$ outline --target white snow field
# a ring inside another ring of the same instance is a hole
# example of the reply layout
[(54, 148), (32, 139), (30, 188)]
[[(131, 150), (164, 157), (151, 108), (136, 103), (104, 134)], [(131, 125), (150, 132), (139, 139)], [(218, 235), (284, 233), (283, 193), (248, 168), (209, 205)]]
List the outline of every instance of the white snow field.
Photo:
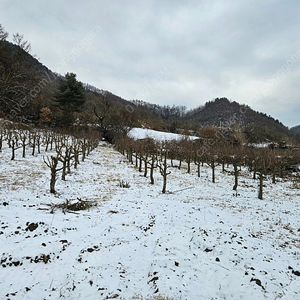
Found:
[[(232, 189), (234, 178), (228, 171), (224, 175), (218, 166), (215, 184), (211, 183), (210, 169), (204, 165), (200, 179), (194, 171), (188, 175), (185, 169), (172, 168), (168, 177), (167, 194), (161, 194), (162, 180), (157, 170), (154, 185), (119, 153), (104, 144), (99, 145), (64, 181), (58, 179), (56, 196), (49, 192), (50, 171), (43, 161), (44, 153), (31, 156), (29, 150), (25, 159), (21, 157), (21, 149), (16, 151), (16, 160), (10, 161), (10, 150), (6, 143), (0, 157), (0, 299), (187, 299), (192, 300), (215, 299), (300, 299), (300, 189), (293, 189), (290, 180), (273, 184), (269, 181), (265, 181), (264, 200), (257, 200), (257, 183), (246, 171), (241, 177), (237, 195)], [(97, 207), (75, 212), (49, 209), (49, 205), (77, 199), (97, 201)], [(129, 189), (120, 187), (120, 179), (130, 183)]]
[(199, 137), (193, 136), (187, 136), (185, 135), (172, 133), (159, 131), (145, 128), (132, 128), (129, 133), (129, 137), (130, 137), (134, 139), (140, 139), (151, 138), (159, 141), (163, 141), (178, 140), (185, 138), (188, 138), (192, 140), (197, 139), (199, 139)]

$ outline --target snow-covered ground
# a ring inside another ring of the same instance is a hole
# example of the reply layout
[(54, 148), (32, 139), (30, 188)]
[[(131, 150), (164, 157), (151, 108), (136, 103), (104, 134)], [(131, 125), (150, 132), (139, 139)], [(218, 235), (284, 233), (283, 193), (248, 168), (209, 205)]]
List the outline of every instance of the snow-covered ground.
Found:
[[(173, 168), (168, 178), (167, 194), (161, 194), (162, 180), (157, 172), (154, 185), (121, 155), (109, 147), (103, 145), (96, 148), (87, 159), (68, 175), (65, 182), (58, 179), (56, 188), (58, 195), (49, 194), (50, 171), (43, 161), (43, 154), (21, 158), (21, 149), (16, 151), (16, 161), (10, 161), (10, 152), (6, 144), (0, 156), (0, 260), (0, 299), (153, 299), (159, 295), (173, 299), (252, 299), (300, 299), (300, 190), (291, 188), (291, 182), (265, 183), (265, 200), (257, 200), (257, 182), (245, 173), (241, 178), (237, 194), (232, 191), (234, 177), (228, 173), (222, 174), (218, 168), (215, 184), (211, 183), (211, 175), (209, 167), (203, 167), (201, 178), (197, 177), (195, 171), (188, 175), (184, 167), (180, 170)], [(67, 212), (49, 210), (49, 205), (77, 199), (97, 201), (98, 206), (85, 211)], [(130, 184), (130, 188), (121, 188), (119, 183), (123, 180)]]
[(134, 139), (139, 139), (152, 138), (159, 141), (163, 141), (178, 140), (185, 138), (193, 139), (197, 139), (200, 137), (193, 136), (189, 136), (178, 134), (165, 132), (153, 130), (145, 128), (132, 128), (130, 132), (129, 133), (129, 137), (133, 138)]

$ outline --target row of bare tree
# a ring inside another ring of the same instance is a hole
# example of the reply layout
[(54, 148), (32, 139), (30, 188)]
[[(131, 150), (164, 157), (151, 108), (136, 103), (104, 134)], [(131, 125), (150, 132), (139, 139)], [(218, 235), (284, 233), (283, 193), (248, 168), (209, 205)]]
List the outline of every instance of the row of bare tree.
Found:
[[(45, 163), (50, 169), (51, 173), (50, 184), (50, 193), (56, 193), (55, 188), (58, 172), (61, 172), (61, 179), (66, 181), (66, 175), (71, 173), (71, 167), (77, 168), (77, 167), (80, 162), (84, 162), (85, 159), (90, 153), (99, 143), (99, 137), (93, 134), (73, 136), (68, 134), (64, 134), (51, 131), (25, 128), (26, 129), (14, 128), (15, 129), (0, 128), (0, 152), (2, 152), (3, 142), (6, 141), (8, 146), (11, 150), (11, 160), (15, 160), (17, 150), (22, 148), (22, 158), (26, 158), (26, 154), (29, 150), (32, 156), (43, 153), (43, 159)], [(49, 150), (54, 155), (45, 155)]]
[(45, 164), (49, 167), (51, 171), (50, 188), (50, 193), (56, 193), (55, 186), (58, 172), (61, 171), (61, 179), (66, 181), (66, 175), (71, 173), (71, 169), (72, 165), (76, 170), (80, 161), (84, 162), (85, 158), (89, 155), (91, 151), (95, 149), (99, 143), (98, 140), (84, 138), (66, 137), (68, 138), (60, 139), (56, 140), (55, 145), (55, 154), (50, 156), (44, 157)]
[(300, 153), (287, 150), (272, 149), (266, 148), (249, 148), (245, 145), (237, 144), (227, 140), (221, 134), (210, 138), (191, 140), (187, 138), (165, 142), (157, 142), (150, 138), (137, 140), (127, 137), (119, 139), (116, 143), (117, 150), (126, 156), (131, 163), (134, 163), (140, 172), (144, 172), (144, 176), (147, 177), (149, 171), (150, 183), (154, 185), (154, 171), (156, 167), (163, 178), (163, 184), (162, 193), (166, 193), (167, 177), (171, 172), (171, 168), (176, 167), (180, 170), (184, 162), (188, 173), (190, 173), (192, 163), (196, 168), (197, 176), (201, 178), (201, 167), (205, 164), (211, 168), (212, 183), (216, 182), (216, 167), (221, 166), (223, 173), (230, 172), (234, 177), (233, 190), (237, 190), (239, 183), (239, 177), (242, 167), (252, 173), (254, 179), (259, 178), (259, 191), (258, 195), (259, 199), (263, 199), (263, 182), (266, 177), (271, 177), (273, 183), (276, 183), (276, 177), (284, 177), (287, 173), (287, 168), (292, 164), (300, 163)]

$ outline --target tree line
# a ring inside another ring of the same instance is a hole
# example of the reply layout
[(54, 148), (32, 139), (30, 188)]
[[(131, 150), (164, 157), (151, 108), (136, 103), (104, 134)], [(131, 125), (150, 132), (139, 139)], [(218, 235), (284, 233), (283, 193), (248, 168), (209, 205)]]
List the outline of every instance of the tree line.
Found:
[[(56, 193), (55, 186), (59, 173), (61, 173), (61, 180), (65, 181), (67, 175), (71, 173), (71, 168), (77, 169), (78, 165), (83, 162), (88, 155), (98, 146), (100, 138), (99, 133), (95, 131), (85, 132), (78, 132), (71, 135), (68, 133), (37, 129), (22, 125), (17, 126), (17, 124), (9, 123), (5, 126), (0, 126), (0, 153), (1, 153), (6, 142), (11, 152), (10, 160), (15, 161), (18, 154), (21, 158), (25, 158), (29, 155), (34, 156), (39, 155), (43, 155), (43, 160), (44, 162), (50, 170), (50, 182), (49, 189), (51, 193)], [(51, 154), (46, 154), (51, 151)]]
[(246, 170), (251, 175), (253, 179), (258, 179), (258, 198), (263, 200), (263, 188), (264, 180), (269, 177), (274, 185), (279, 178), (283, 178), (289, 174), (288, 169), (290, 165), (299, 163), (300, 159), (300, 151), (264, 148), (250, 148), (242, 144), (237, 144), (227, 140), (217, 129), (213, 134), (204, 138), (192, 140), (187, 137), (180, 140), (158, 142), (150, 138), (137, 140), (127, 137), (119, 139), (116, 143), (116, 149), (128, 158), (130, 163), (135, 164), (138, 170), (146, 177), (150, 178), (150, 184), (154, 184), (155, 180), (154, 175), (156, 169), (162, 177), (163, 181), (162, 193), (166, 193), (168, 177), (171, 173), (174, 167), (181, 169), (184, 162), (187, 173), (191, 173), (193, 165), (197, 175), (201, 179), (201, 168), (205, 165), (209, 167), (211, 171), (211, 179), (212, 183), (216, 183), (216, 169), (219, 168), (222, 174), (232, 174), (233, 179), (232, 188), (235, 192), (238, 189), (241, 172)]

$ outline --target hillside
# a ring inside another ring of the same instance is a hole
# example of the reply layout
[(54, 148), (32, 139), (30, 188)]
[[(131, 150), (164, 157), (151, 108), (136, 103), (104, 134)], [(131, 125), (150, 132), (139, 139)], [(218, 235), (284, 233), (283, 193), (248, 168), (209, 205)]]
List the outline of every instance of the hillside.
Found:
[[(41, 109), (46, 108), (50, 108), (51, 127), (60, 126), (60, 120), (64, 118), (63, 112), (59, 111), (53, 101), (59, 82), (64, 77), (60, 74), (54, 73), (41, 63), (29, 53), (23, 50), (18, 46), (6, 41), (0, 41), (0, 117), (18, 121), (40, 125), (41, 119)], [(131, 102), (106, 90), (95, 87), (87, 83), (83, 83), (86, 94), (86, 104), (82, 108), (81, 112), (77, 114), (77, 118), (80, 119), (82, 124), (95, 123), (99, 123), (99, 118), (95, 115), (94, 111), (105, 120), (103, 124), (107, 127), (124, 126), (144, 126), (163, 130), (165, 127), (160, 117), (149, 110), (138, 106)]]
[[(234, 101), (232, 102), (225, 98), (217, 98), (213, 101), (209, 101), (204, 106), (186, 112), (185, 106), (175, 106), (151, 104), (140, 100), (129, 101), (106, 90), (84, 83), (86, 94), (86, 103), (77, 117), (82, 124), (99, 123), (99, 117), (105, 119), (104, 124), (106, 128), (119, 128), (115, 131), (120, 131), (120, 127), (130, 127), (134, 126), (167, 131), (176, 133), (181, 129), (198, 131), (199, 127), (208, 126), (224, 127), (229, 128), (237, 124), (241, 128), (249, 142), (258, 142), (273, 141), (278, 142), (295, 138), (295, 134), (281, 123), (270, 116), (254, 111), (248, 106), (242, 105)], [(51, 126), (60, 126), (60, 120), (64, 118), (64, 114), (53, 105), (54, 95), (57, 89), (59, 80), (64, 76), (53, 72), (28, 53), (12, 43), (1, 41), (0, 46), (0, 68), (1, 72), (0, 83), (0, 117), (39, 125), (41, 121), (41, 109), (50, 108)], [(113, 141), (113, 136), (108, 138)]]
[[(162, 177), (159, 171), (155, 170), (155, 185), (149, 185), (149, 178), (142, 176), (126, 158), (105, 143), (101, 143), (89, 156), (67, 175), (65, 182), (58, 175), (57, 194), (49, 193), (50, 171), (42, 160), (56, 153), (41, 144), (41, 152), (31, 156), (31, 147), (27, 146), (26, 157), (22, 158), (21, 149), (16, 152), (16, 160), (11, 161), (11, 150), (5, 142), (1, 153), (0, 226), (1, 247), (0, 264), (1, 299), (141, 299), (149, 300), (168, 299), (275, 299), (299, 300), (299, 235), (300, 223), (299, 189), (294, 189), (291, 181), (278, 180), (277, 185), (265, 180), (265, 200), (257, 200), (257, 183), (245, 168), (241, 170), (238, 194), (232, 191), (233, 177), (230, 173), (232, 166), (228, 166), (228, 172), (223, 173), (220, 165), (216, 169), (216, 183), (211, 183), (211, 170), (206, 163), (201, 169), (202, 176), (197, 178), (195, 165), (189, 175), (186, 171), (186, 163), (181, 170), (172, 167), (168, 185), (168, 193), (161, 194)], [(75, 203), (87, 201), (93, 205), (89, 209), (75, 208)], [(123, 179), (130, 184), (125, 188), (119, 184)], [(67, 203), (74, 206), (67, 209)]]
[(291, 128), (291, 131), (296, 132), (294, 133), (300, 134), (300, 125), (296, 126), (295, 126)]
[(39, 117), (40, 109), (43, 107), (48, 106), (52, 99), (52, 95), (56, 89), (58, 77), (50, 70), (31, 55), (17, 46), (7, 41), (0, 41), (0, 113), (0, 117), (4, 117), (8, 119), (26, 122), (34, 121)]
[(288, 138), (294, 137), (294, 134), (278, 120), (259, 112), (255, 111), (246, 105), (242, 105), (234, 101), (230, 101), (226, 98), (217, 98), (213, 101), (209, 101), (204, 106), (188, 111), (185, 117), (188, 120), (192, 123), (201, 126), (214, 126), (223, 128), (230, 127), (237, 125), (243, 130), (248, 140), (252, 142), (275, 141), (279, 142)]

